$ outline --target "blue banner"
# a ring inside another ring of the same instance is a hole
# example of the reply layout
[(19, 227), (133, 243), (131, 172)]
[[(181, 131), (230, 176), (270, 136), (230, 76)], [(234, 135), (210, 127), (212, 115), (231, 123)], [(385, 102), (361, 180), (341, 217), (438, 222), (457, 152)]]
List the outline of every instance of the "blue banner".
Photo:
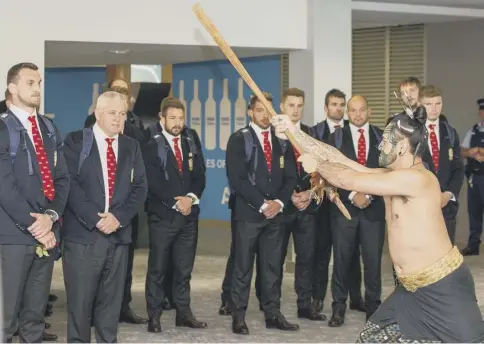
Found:
[[(185, 103), (187, 118), (187, 125), (197, 131), (201, 139), (206, 161), (207, 173), (207, 185), (201, 201), (201, 219), (230, 221), (230, 214), (227, 206), (229, 194), (225, 166), (225, 152), (227, 141), (231, 133), (248, 124), (247, 107), (249, 97), (252, 93), (228, 61), (208, 61), (199, 63), (173, 64), (173, 74), (172, 93)], [(270, 92), (273, 96), (273, 106), (279, 112), (281, 82), (280, 77), (280, 56), (273, 56), (242, 59), (242, 63), (262, 91)]]

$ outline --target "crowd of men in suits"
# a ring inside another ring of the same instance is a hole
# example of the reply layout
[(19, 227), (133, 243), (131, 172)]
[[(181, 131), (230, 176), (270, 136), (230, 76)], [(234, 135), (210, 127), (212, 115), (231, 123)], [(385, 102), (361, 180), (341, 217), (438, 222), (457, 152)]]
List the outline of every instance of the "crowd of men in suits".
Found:
[[(187, 127), (184, 105), (174, 97), (165, 98), (160, 105), (159, 121), (147, 130), (139, 118), (129, 110), (129, 84), (123, 80), (112, 80), (107, 91), (99, 96), (94, 113), (87, 118), (84, 129), (68, 133), (63, 140), (52, 121), (39, 114), (41, 79), (37, 65), (22, 62), (12, 67), (7, 76), (8, 105), (0, 120), (0, 223), (0, 254), (2, 262), (4, 341), (10, 341), (16, 333), (22, 341), (36, 342), (46, 338), (44, 316), (48, 301), (54, 261), (62, 257), (68, 314), (67, 342), (90, 342), (92, 326), (98, 342), (116, 342), (119, 322), (146, 324), (149, 332), (161, 332), (160, 318), (165, 310), (176, 309), (176, 326), (206, 329), (207, 323), (197, 320), (191, 309), (190, 284), (197, 246), (199, 206), (205, 187), (205, 162), (198, 133)], [(288, 141), (278, 139), (271, 128), (269, 113), (257, 97), (251, 97), (248, 106), (249, 125), (230, 136), (226, 153), (226, 170), (231, 193), (230, 200), (232, 241), (222, 288), (220, 315), (232, 315), (232, 331), (238, 334), (250, 334), (245, 318), (250, 292), (254, 261), (256, 265), (256, 294), (268, 328), (294, 332), (300, 327), (288, 321), (280, 311), (283, 269), (291, 234), (296, 255), (295, 272), (298, 318), (324, 322), (323, 306), (328, 287), (331, 250), (334, 258), (331, 282), (332, 310), (329, 326), (338, 327), (344, 325), (348, 296), (350, 309), (372, 315), (381, 303), (381, 263), (385, 234), (385, 210), (382, 198), (341, 189), (338, 194), (353, 218), (348, 221), (327, 198), (319, 205), (314, 201), (308, 176), (297, 161), (299, 154)], [(303, 125), (305, 92), (292, 87), (283, 93), (280, 108), (296, 125), (315, 139), (334, 145), (348, 157), (367, 167), (377, 167), (382, 130), (370, 123), (371, 109), (365, 96), (355, 95), (348, 99), (342, 91), (333, 88), (325, 96), (326, 119), (314, 126)], [(458, 136), (454, 128), (442, 117), (442, 93), (435, 86), (422, 86), (416, 78), (408, 78), (400, 84), (401, 95), (412, 108), (423, 104), (427, 110), (429, 134), (428, 153), (423, 157), (429, 169), (437, 175), (442, 189), (442, 208), (450, 238), (454, 242), (457, 201), (464, 177)], [(138, 212), (147, 212), (149, 232), (149, 253), (145, 292), (148, 320), (136, 315), (130, 307), (134, 250), (138, 233)], [(364, 298), (361, 293), (362, 280), (360, 258), (363, 262)], [(271, 103), (272, 95), (263, 93)]]

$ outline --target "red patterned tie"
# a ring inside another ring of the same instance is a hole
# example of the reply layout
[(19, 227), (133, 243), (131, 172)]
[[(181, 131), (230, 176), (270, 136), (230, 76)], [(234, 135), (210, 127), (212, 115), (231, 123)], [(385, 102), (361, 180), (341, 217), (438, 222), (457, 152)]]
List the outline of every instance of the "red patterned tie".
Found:
[(294, 153), (295, 160), (296, 162), (297, 169), (299, 176), (301, 173), (301, 164), (302, 163), (298, 162), (299, 155), (300, 156), (299, 152), (295, 149), (293, 149)]
[(429, 124), (430, 134), (430, 138), (431, 148), (432, 158), (434, 166), (435, 172), (438, 172), (439, 168), (439, 151), (437, 138), (434, 128), (435, 130), (435, 124)]
[(176, 138), (173, 138), (174, 147), (175, 155), (176, 160), (180, 174), (184, 173), (183, 172), (183, 167), (182, 156), (181, 151), (179, 147), (179, 137), (174, 137)]
[(112, 197), (113, 197), (115, 181), (116, 171), (117, 164), (115, 154), (113, 149), (112, 144), (115, 139), (113, 138), (107, 138), (105, 139), (108, 145), (107, 152), (107, 164), (108, 176), (109, 198), (109, 204), (111, 204)]
[(40, 131), (37, 124), (36, 116), (29, 116), (28, 119), (30, 121), (32, 129), (32, 133), (35, 149), (39, 167), (41, 173), (41, 177), (44, 195), (49, 201), (53, 200), (55, 195), (55, 191), (53, 183), (52, 173), (51, 173), (46, 152), (43, 143)]
[(364, 165), (366, 165), (366, 142), (363, 129), (358, 129), (358, 131), (360, 134), (360, 136), (358, 140), (358, 154), (357, 159), (359, 164)]
[(263, 146), (264, 154), (266, 161), (269, 173), (271, 172), (272, 168), (272, 149), (269, 140), (269, 132), (267, 131), (263, 132), (262, 131), (262, 135), (264, 136)]

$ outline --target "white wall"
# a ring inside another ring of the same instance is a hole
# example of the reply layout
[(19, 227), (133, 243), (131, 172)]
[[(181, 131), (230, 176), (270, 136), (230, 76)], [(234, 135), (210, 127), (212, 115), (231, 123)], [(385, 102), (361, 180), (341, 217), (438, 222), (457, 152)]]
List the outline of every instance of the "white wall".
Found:
[[(442, 89), (444, 102), (444, 112), (450, 122), (457, 130), (462, 141), (466, 131), (478, 120), (478, 112), (476, 102), (478, 98), (484, 97), (484, 47), (483, 43), (484, 20), (472, 20), (474, 21), (457, 22), (427, 25), (426, 32), (427, 45), (426, 78), (427, 83), (437, 85)], [(461, 205), (458, 220), (458, 226), (456, 239), (457, 243), (466, 243), (468, 234), (467, 203), (467, 186), (464, 182), (460, 199)]]

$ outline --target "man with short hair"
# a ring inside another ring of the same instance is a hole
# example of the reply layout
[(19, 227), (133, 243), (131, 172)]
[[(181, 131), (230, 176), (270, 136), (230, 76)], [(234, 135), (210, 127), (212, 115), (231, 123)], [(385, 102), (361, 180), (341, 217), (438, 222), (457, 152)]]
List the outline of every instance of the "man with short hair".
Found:
[(185, 107), (178, 99), (171, 97), (163, 101), (159, 115), (162, 131), (154, 136), (146, 145), (143, 152), (148, 182), (148, 190), (147, 209), (150, 243), (146, 281), (146, 305), (149, 318), (148, 325), (148, 332), (162, 332), (160, 318), (163, 312), (166, 286), (165, 280), (170, 263), (173, 267), (173, 281), (171, 285), (176, 316), (175, 322), (176, 326), (202, 329), (207, 327), (207, 323), (196, 319), (191, 308), (190, 285), (195, 258), (198, 238), (198, 221), (200, 210), (199, 204), (205, 187), (206, 179), (203, 155), (199, 154), (201, 147), (186, 135), (182, 135), (185, 128)]
[(340, 188), (384, 197), (390, 252), (400, 283), (368, 321), (358, 338), (358, 342), (482, 342), (484, 338), (484, 323), (477, 303), (473, 278), (457, 248), (452, 246), (446, 228), (441, 208), (441, 188), (435, 175), (426, 169), (421, 157), (425, 150), (427, 137), (425, 108), (419, 106), (412, 116), (403, 113), (396, 116), (385, 129), (380, 150), (379, 164), (383, 169), (368, 168), (344, 156), (334, 148), (316, 141), (294, 127), (287, 117), (273, 118), (273, 123), (280, 138), (286, 138), (284, 131), (289, 130), (307, 153), (298, 158), (308, 173), (317, 172), (330, 183)]
[(1, 269), (3, 284), (3, 342), (10, 342), (14, 333), (17, 329), (22, 342), (40, 342), (43, 338), (45, 327), (44, 316), (50, 288), (54, 261), (59, 240), (58, 221), (64, 211), (69, 191), (69, 178), (64, 157), (61, 137), (53, 122), (37, 112), (41, 98), (41, 76), (38, 67), (32, 63), (20, 63), (10, 68), (7, 75), (7, 83), (11, 101), (8, 111), (1, 116), (0, 125), (0, 220), (0, 245)]
[(100, 95), (95, 108), (96, 123), (90, 128), (68, 134), (64, 144), (65, 156), (71, 179), (71, 190), (68, 200), (62, 229), (63, 247), (63, 269), (68, 309), (67, 342), (91, 342), (91, 322), (94, 327), (97, 342), (117, 342), (117, 332), (128, 263), (129, 245), (132, 239), (131, 228), (131, 220), (143, 206), (147, 192), (147, 184), (144, 165), (139, 143), (135, 140), (121, 133), (125, 122), (128, 105), (125, 96), (117, 92), (109, 91)]
[[(317, 224), (316, 235), (315, 266), (313, 288), (313, 306), (317, 312), (323, 311), (324, 301), (328, 289), (329, 277), (329, 267), (333, 242), (331, 230), (331, 215), (330, 217), (331, 202), (325, 197), (320, 205)], [(344, 119), (346, 103), (346, 94), (338, 89), (332, 89), (325, 94), (325, 105), (326, 119), (320, 122), (310, 129), (313, 137), (323, 142), (328, 143), (330, 135), (337, 131), (342, 130), (349, 125), (349, 121)], [(362, 299), (361, 292), (361, 285), (362, 279), (361, 275), (360, 252), (359, 247), (356, 247), (349, 273), (349, 285), (350, 309), (365, 312), (365, 305)]]
[(459, 137), (457, 132), (448, 122), (441, 119), (443, 106), (442, 91), (434, 85), (426, 85), (421, 88), (419, 94), (419, 103), (425, 107), (427, 114), (426, 127), (429, 134), (426, 144), (427, 148), (422, 158), (430, 170), (436, 175), (442, 190), (441, 198), (443, 215), (451, 243), (455, 243), (456, 219), (459, 206), (458, 199), (464, 179), (464, 167), (460, 155)]

